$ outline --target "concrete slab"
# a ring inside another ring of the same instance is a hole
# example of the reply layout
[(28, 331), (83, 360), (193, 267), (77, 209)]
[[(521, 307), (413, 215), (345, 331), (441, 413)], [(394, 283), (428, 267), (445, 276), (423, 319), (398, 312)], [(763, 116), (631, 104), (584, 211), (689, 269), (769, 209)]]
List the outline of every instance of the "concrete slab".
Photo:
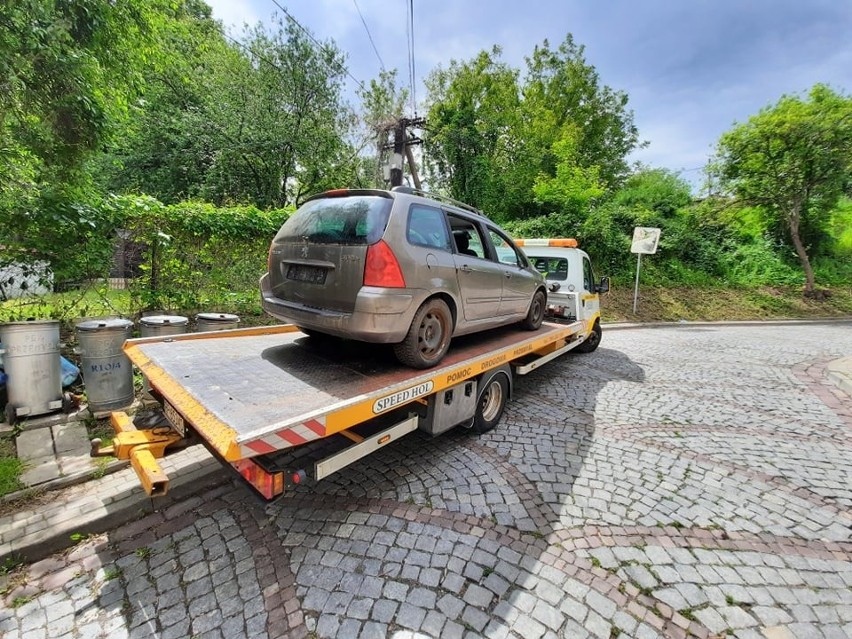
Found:
[(51, 429), (53, 436), (55, 449), (57, 454), (69, 453), (73, 455), (88, 453), (90, 449), (90, 442), (87, 430), (84, 424), (79, 421), (56, 424)]
[(51, 456), (26, 461), (27, 469), (20, 475), (20, 480), (24, 485), (32, 487), (60, 477), (62, 473), (58, 464), (55, 458)]
[(88, 453), (80, 455), (65, 455), (58, 458), (60, 470), (63, 476), (67, 476), (84, 472), (92, 472), (99, 469), (99, 467), (93, 458)]
[(78, 409), (70, 413), (57, 412), (39, 416), (27, 418), (22, 417), (17, 425), (18, 428), (23, 431), (35, 430), (52, 427), (57, 424), (61, 424), (80, 420), (87, 416), (82, 414), (80, 410)]
[(20, 433), (16, 439), (16, 445), (18, 458), (25, 461), (30, 461), (54, 456), (53, 438), (50, 430), (39, 429), (37, 430), (27, 430)]

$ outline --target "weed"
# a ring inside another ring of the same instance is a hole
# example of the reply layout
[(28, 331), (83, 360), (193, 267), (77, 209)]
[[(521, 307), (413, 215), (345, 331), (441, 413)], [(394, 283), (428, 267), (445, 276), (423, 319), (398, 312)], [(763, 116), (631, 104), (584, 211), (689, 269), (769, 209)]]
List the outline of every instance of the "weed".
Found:
[(99, 479), (105, 476), (111, 462), (113, 458), (107, 457), (97, 457), (93, 460), (96, 467), (90, 473), (92, 479)]
[(84, 541), (88, 539), (90, 535), (86, 533), (81, 533), (73, 533), (69, 536), (71, 540), (75, 542), (75, 543), (79, 543)]
[(730, 606), (734, 606), (737, 605), (735, 600), (733, 596), (729, 595), (726, 595), (725, 598), (726, 603)]
[(590, 559), (591, 564), (595, 567), (600, 568), (602, 564), (600, 560), (596, 557), (592, 556)]
[(535, 530), (528, 533), (534, 538), (537, 539), (542, 539), (546, 536), (542, 532)]
[(623, 631), (618, 627), (614, 625), (612, 625), (610, 631), (610, 639), (616, 639), (621, 635)]
[(692, 608), (685, 608), (677, 611), (679, 614), (688, 620), (693, 621), (697, 621)]
[(151, 549), (148, 547), (140, 547), (135, 550), (135, 555), (143, 559), (147, 559), (151, 554)]
[(10, 605), (11, 608), (15, 609), (21, 607), (25, 605), (35, 598), (32, 596), (18, 596), (13, 599)]
[(485, 567), (483, 570), (483, 577), (487, 577), (493, 573), (494, 572), (494, 568), (490, 567)]
[(413, 497), (411, 496), (410, 496), (406, 498), (404, 503), (405, 503), (408, 505), (415, 505), (415, 501)]
[(0, 575), (7, 575), (24, 565), (24, 560), (17, 556), (7, 556), (0, 565)]
[(104, 580), (109, 581), (121, 577), (122, 573), (121, 569), (117, 567), (110, 567), (104, 570)]

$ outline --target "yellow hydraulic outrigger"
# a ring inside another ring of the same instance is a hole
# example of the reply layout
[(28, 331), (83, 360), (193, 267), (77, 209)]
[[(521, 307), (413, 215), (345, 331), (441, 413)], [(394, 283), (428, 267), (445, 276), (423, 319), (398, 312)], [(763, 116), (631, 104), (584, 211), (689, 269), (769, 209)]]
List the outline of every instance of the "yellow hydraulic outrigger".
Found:
[(137, 430), (127, 413), (120, 411), (111, 413), (110, 421), (116, 436), (112, 441), (112, 445), (101, 447), (101, 441), (96, 439), (92, 441), (92, 456), (105, 456), (112, 455), (121, 460), (129, 460), (148, 496), (162, 496), (168, 492), (169, 479), (156, 460), (165, 456), (165, 448), (183, 441), (181, 435), (167, 427), (147, 430)]

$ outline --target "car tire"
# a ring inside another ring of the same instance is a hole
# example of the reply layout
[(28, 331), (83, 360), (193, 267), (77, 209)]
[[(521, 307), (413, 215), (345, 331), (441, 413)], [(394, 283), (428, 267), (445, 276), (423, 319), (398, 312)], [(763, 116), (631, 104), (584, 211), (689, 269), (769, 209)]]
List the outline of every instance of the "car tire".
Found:
[(590, 353), (596, 350), (601, 342), (602, 334), (602, 330), (598, 321), (596, 321), (591, 331), (585, 341), (575, 348), (576, 351), (582, 353)]
[(539, 289), (534, 295), (529, 308), (527, 315), (520, 325), (525, 329), (534, 331), (539, 329), (543, 321), (546, 309), (547, 302), (545, 293)]
[(496, 373), (489, 378), (484, 383), (479, 391), (475, 414), (470, 429), (477, 434), (482, 434), (491, 430), (499, 423), (505, 408), (509, 393), (509, 383), (505, 373)]
[(442, 299), (434, 298), (425, 302), (416, 313), (405, 339), (401, 342), (394, 345), (394, 353), (399, 361), (409, 367), (421, 369), (431, 368), (439, 363), (446, 353), (449, 347), (453, 327), (451, 314), (448, 306)]

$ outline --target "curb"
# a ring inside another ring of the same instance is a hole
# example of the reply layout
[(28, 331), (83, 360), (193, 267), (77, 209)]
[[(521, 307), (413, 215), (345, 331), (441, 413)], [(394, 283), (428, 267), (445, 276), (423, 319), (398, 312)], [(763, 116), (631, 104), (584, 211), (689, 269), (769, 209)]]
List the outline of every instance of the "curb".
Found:
[(0, 565), (9, 560), (16, 562), (34, 562), (79, 543), (80, 537), (101, 533), (167, 507), (204, 487), (210, 488), (229, 482), (231, 474), (200, 444), (172, 454), (163, 460), (162, 468), (170, 478), (169, 492), (165, 497), (149, 498), (141, 488), (134, 470), (128, 467), (120, 470), (111, 475), (71, 487), (66, 494), (51, 493), (50, 501), (29, 510), (25, 509), (0, 517)]
[(829, 362), (826, 368), (828, 379), (846, 393), (852, 397), (852, 356), (850, 356)]
[(690, 321), (684, 320), (665, 322), (602, 322), (602, 328), (609, 330), (615, 330), (649, 328), (676, 328), (730, 326), (780, 326), (826, 324), (852, 324), (852, 317), (839, 318), (766, 320), (737, 320), (715, 321)]

